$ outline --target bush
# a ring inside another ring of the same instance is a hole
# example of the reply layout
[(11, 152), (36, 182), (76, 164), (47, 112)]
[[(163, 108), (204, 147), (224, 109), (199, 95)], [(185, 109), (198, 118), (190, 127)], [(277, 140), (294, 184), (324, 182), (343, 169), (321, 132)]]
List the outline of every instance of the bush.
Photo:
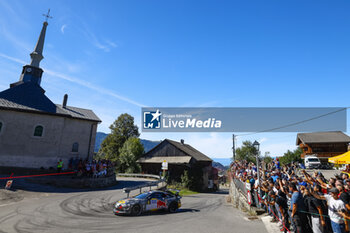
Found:
[(188, 170), (185, 170), (182, 176), (181, 177), (181, 185), (186, 188), (193, 191), (202, 191), (203, 183), (203, 172), (201, 167), (193, 167)]
[(190, 179), (188, 173), (188, 172), (189, 171), (185, 170), (181, 177), (181, 185), (184, 187), (189, 187), (190, 183)]

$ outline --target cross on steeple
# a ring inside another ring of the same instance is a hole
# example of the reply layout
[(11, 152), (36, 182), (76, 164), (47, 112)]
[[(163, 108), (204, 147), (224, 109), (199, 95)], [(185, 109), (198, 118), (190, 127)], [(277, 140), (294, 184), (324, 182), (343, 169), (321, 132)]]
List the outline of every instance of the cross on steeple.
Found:
[(24, 66), (20, 77), (20, 81), (25, 82), (31, 82), (40, 85), (43, 71), (40, 67), (40, 61), (44, 58), (43, 55), (44, 42), (45, 40), (46, 29), (48, 25), (48, 19), (52, 18), (50, 15), (50, 10), (49, 8), (47, 14), (43, 14), (44, 17), (45, 15), (45, 20), (42, 27), (39, 37), (33, 52), (31, 54), (30, 52), (31, 61), (29, 65)]
[(43, 14), (43, 16), (45, 16), (46, 20), (45, 18), (45, 22), (47, 22), (49, 18), (52, 18), (52, 16), (50, 16), (50, 9), (48, 9), (48, 13), (47, 14)]

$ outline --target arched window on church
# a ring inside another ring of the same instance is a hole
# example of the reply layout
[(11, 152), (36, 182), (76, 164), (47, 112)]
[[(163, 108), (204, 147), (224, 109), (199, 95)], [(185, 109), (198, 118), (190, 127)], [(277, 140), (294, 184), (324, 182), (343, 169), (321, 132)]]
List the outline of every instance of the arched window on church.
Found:
[(37, 137), (42, 137), (43, 136), (43, 132), (44, 130), (43, 126), (39, 125), (35, 127), (34, 132), (34, 136)]
[(72, 151), (73, 152), (78, 152), (79, 148), (79, 145), (76, 141), (74, 144), (73, 142)]

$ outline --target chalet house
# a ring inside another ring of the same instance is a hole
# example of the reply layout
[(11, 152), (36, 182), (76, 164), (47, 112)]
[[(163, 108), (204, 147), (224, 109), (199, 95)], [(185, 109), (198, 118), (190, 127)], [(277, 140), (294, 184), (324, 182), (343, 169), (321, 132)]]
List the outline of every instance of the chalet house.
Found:
[(301, 156), (303, 159), (306, 155), (310, 155), (314, 154), (323, 162), (327, 162), (328, 158), (336, 156), (344, 153), (348, 151), (348, 147), (350, 140), (349, 136), (340, 131), (336, 131), (334, 132), (325, 132), (305, 133), (301, 133), (297, 134), (296, 144), (304, 151)]
[(183, 139), (180, 143), (172, 140), (166, 139), (159, 144), (151, 150), (143, 155), (138, 161), (141, 166), (144, 173), (151, 174), (160, 174), (161, 170), (162, 162), (167, 160), (168, 166), (168, 171), (169, 175), (172, 180), (180, 181), (181, 176), (185, 170), (194, 169), (201, 169), (203, 173), (203, 189), (206, 189), (210, 179), (212, 179), (212, 160), (208, 157), (188, 144), (185, 144)]

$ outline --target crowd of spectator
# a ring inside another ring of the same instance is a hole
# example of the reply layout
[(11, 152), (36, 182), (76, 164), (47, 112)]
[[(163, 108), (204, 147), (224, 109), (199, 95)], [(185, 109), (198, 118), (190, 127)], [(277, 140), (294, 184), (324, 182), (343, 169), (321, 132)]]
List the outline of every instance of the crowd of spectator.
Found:
[(104, 159), (100, 160), (94, 160), (90, 161), (86, 160), (82, 160), (81, 158), (76, 157), (69, 160), (68, 169), (76, 171), (78, 177), (94, 177), (92, 178), (105, 177), (114, 174), (114, 165), (111, 161)]
[(259, 181), (258, 179), (257, 168), (255, 164), (244, 161), (237, 161), (231, 164), (232, 178), (240, 180), (245, 183), (250, 183), (253, 205), (262, 208), (272, 216), (272, 222), (279, 222), (280, 230), (285, 232), (310, 233), (308, 232), (321, 233), (341, 233), (350, 232), (350, 181), (348, 173), (343, 173), (327, 180), (321, 172), (315, 171), (310, 174), (300, 167), (299, 163), (292, 163), (287, 165), (281, 166), (277, 158), (276, 160), (269, 164), (262, 163), (259, 169)]

